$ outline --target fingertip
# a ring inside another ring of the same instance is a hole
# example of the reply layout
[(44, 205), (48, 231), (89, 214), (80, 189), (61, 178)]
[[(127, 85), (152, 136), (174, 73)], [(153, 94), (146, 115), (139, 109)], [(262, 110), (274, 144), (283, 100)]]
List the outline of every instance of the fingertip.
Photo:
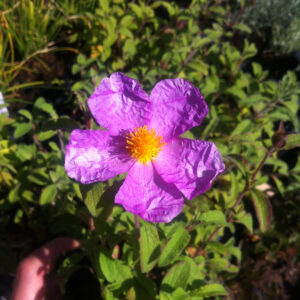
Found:
[(44, 265), (44, 266), (48, 266), (45, 269), (46, 273), (50, 272), (53, 268), (55, 264), (59, 257), (69, 252), (77, 249), (81, 246), (80, 242), (72, 238), (64, 237), (58, 237), (48, 243), (34, 252), (32, 255), (40, 259)]

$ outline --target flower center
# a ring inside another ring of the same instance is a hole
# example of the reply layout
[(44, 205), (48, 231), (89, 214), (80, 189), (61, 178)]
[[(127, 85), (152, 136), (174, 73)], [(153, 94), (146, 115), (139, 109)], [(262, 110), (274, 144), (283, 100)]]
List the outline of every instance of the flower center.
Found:
[(166, 144), (166, 143), (162, 141), (162, 137), (156, 133), (155, 129), (148, 130), (147, 126), (143, 126), (138, 128), (132, 133), (127, 134), (126, 139), (127, 144), (126, 148), (129, 150), (131, 157), (137, 159), (138, 162), (145, 164), (150, 161), (154, 160), (162, 149), (162, 146)]

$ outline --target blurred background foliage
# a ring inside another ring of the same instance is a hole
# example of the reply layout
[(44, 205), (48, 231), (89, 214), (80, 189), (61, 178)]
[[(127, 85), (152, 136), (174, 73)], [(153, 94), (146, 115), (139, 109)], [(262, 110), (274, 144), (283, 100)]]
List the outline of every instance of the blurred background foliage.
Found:
[[(59, 269), (62, 289), (70, 299), (202, 299), (206, 298), (231, 299), (295, 299), (299, 282), (300, 174), (299, 145), (299, 35), (299, 1), (251, 1), (193, 0), (189, 1), (57, 0), (3, 0), (0, 4), (0, 86), (9, 115), (0, 113), (0, 272), (6, 274), (15, 271), (18, 261), (33, 250), (57, 236), (69, 236), (82, 240), (84, 249), (65, 258)], [(183, 78), (198, 86), (211, 111), (201, 125), (186, 134), (187, 138), (210, 140), (217, 143), (227, 168), (207, 193), (187, 202), (182, 213), (170, 224), (151, 224), (139, 219), (138, 225), (132, 214), (113, 204), (114, 196), (124, 177), (120, 176), (107, 182), (82, 186), (68, 178), (64, 169), (64, 152), (71, 130), (78, 128), (98, 128), (87, 109), (86, 101), (102, 78), (118, 70), (139, 80), (146, 91), (150, 92), (157, 81), (167, 78)], [(78, 291), (78, 279), (82, 283)]]

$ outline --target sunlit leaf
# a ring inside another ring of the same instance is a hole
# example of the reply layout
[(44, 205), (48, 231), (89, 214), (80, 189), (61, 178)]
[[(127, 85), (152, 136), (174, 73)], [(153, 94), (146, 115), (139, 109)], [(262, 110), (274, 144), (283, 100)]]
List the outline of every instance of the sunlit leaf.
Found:
[(157, 230), (155, 225), (145, 221), (141, 221), (140, 234), (141, 238), (140, 243), (140, 254), (141, 268), (142, 272), (149, 272), (155, 265), (158, 259), (160, 252), (160, 242)]
[(272, 216), (272, 207), (270, 202), (268, 198), (264, 194), (263, 192), (257, 189), (252, 189), (250, 192), (254, 207), (255, 207), (256, 215), (258, 219), (260, 228), (263, 232), (264, 231), (268, 230), (271, 224)]
[(19, 123), (16, 127), (16, 129), (14, 133), (14, 138), (16, 138), (16, 139), (21, 137), (28, 133), (32, 128), (32, 124), (30, 123)]
[(56, 184), (52, 184), (43, 189), (40, 199), (40, 204), (43, 205), (48, 204), (54, 201), (56, 197), (57, 193)]
[(207, 298), (217, 296), (223, 296), (227, 295), (227, 293), (225, 289), (221, 284), (213, 283), (212, 284), (208, 284), (204, 286), (203, 286), (195, 293), (192, 294), (195, 296), (197, 296)]
[(172, 263), (175, 259), (177, 257), (180, 255), (189, 242), (190, 238), (190, 236), (187, 231), (182, 228), (183, 227), (178, 227), (178, 228), (163, 250), (160, 257), (158, 262), (159, 266), (164, 266)]

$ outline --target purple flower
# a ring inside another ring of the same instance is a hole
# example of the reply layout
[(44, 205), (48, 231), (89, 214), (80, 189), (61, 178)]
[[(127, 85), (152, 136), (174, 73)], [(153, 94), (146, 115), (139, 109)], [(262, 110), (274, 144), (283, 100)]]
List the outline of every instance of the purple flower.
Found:
[(114, 73), (108, 78), (103, 79), (88, 101), (90, 110), (97, 122), (108, 130), (74, 130), (71, 134), (69, 144), (66, 148), (65, 167), (69, 176), (85, 184), (101, 181), (105, 181), (119, 174), (128, 172), (126, 179), (115, 197), (115, 203), (120, 204), (128, 211), (133, 213), (150, 222), (169, 222), (181, 212), (184, 202), (183, 194), (189, 200), (208, 189), (216, 176), (225, 169), (220, 153), (212, 142), (182, 138), (178, 137), (191, 128), (199, 125), (208, 112), (208, 107), (198, 89), (189, 82), (182, 79), (167, 79), (157, 83), (149, 96), (141, 87), (137, 80), (128, 77), (121, 73)]

